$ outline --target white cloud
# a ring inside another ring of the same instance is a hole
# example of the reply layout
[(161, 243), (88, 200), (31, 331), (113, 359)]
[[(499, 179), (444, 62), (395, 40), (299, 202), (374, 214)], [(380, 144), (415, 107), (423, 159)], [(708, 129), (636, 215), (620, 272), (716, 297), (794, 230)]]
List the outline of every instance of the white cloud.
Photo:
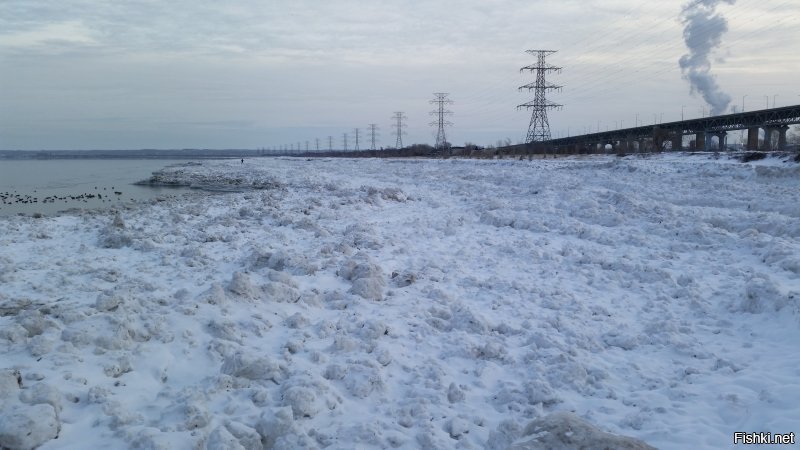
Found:
[(45, 23), (29, 29), (0, 34), (0, 47), (11, 49), (43, 50), (48, 52), (48, 47), (83, 46), (93, 47), (98, 45), (89, 28), (80, 21), (74, 20), (55, 23)]

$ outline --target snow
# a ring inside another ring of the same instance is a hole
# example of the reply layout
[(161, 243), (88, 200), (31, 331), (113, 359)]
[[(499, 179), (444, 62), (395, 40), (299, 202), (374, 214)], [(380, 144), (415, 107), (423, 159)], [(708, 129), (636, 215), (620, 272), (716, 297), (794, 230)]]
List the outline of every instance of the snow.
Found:
[(110, 210), (40, 218), (0, 218), (0, 440), (0, 446), (27, 448), (205, 448), (525, 448), (533, 443), (624, 442), (632, 448), (696, 448), (731, 448), (734, 431), (796, 432), (800, 408), (800, 171), (797, 164), (770, 159), (745, 164), (707, 156), (661, 155), (648, 158), (587, 157), (550, 160), (424, 160), (266, 159), (211, 161), (165, 169), (154, 181), (214, 189)]

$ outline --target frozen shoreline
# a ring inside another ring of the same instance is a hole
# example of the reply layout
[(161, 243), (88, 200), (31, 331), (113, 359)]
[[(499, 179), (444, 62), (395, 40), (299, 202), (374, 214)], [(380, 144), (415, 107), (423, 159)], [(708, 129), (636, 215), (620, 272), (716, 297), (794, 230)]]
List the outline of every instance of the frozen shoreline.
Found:
[[(3, 369), (20, 371), (23, 389), (0, 385), (0, 393), (16, 411), (51, 408), (59, 439), (46, 440), (41, 448), (123, 446), (150, 448), (231, 448), (270, 444), (282, 447), (504, 448), (518, 439), (527, 423), (556, 411), (570, 411), (608, 432), (635, 437), (659, 448), (729, 448), (734, 431), (791, 432), (800, 411), (796, 342), (800, 342), (800, 166), (770, 160), (749, 164), (661, 154), (650, 159), (602, 157), (532, 161), (279, 159), (205, 162), (163, 171), (165, 178), (194, 185), (257, 187), (237, 194), (185, 196), (117, 211), (37, 219), (14, 217), (0, 219), (0, 338)], [(0, 413), (0, 426), (12, 413), (5, 405)]]

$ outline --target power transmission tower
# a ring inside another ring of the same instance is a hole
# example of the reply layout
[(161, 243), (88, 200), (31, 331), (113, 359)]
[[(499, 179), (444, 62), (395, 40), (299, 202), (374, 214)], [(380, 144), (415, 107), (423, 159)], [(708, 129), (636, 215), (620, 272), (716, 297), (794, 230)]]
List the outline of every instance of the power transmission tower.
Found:
[(437, 110), (431, 111), (431, 115), (437, 116), (438, 120), (434, 121), (429, 124), (432, 126), (438, 126), (438, 132), (437, 132), (435, 148), (442, 149), (448, 145), (446, 138), (445, 131), (445, 126), (452, 126), (451, 122), (445, 120), (445, 116), (453, 115), (452, 111), (446, 110), (445, 105), (454, 103), (452, 102), (454, 101), (447, 99), (448, 93), (434, 93), (435, 98), (428, 103), (439, 105), (438, 106)]
[(560, 108), (563, 106), (546, 100), (546, 91), (559, 90), (563, 87), (545, 82), (547, 72), (560, 72), (561, 68), (546, 64), (546, 56), (556, 52), (551, 50), (527, 50), (526, 52), (537, 57), (537, 64), (521, 68), (520, 72), (527, 70), (531, 72), (536, 72), (536, 82), (519, 87), (519, 90), (527, 89), (529, 91), (535, 91), (534, 100), (517, 106), (517, 108), (533, 109), (526, 140), (527, 143), (536, 142), (543, 142), (551, 139), (550, 127), (547, 115), (547, 109)]
[(309, 141), (305, 141), (305, 149), (307, 153), (309, 150)]
[(403, 129), (406, 125), (402, 123), (404, 119), (408, 119), (402, 112), (395, 112), (392, 118), (395, 122), (395, 129), (394, 133), (396, 136), (396, 148), (399, 149), (403, 148), (402, 139), (402, 134), (408, 134), (404, 132)]
[(315, 138), (316, 147), (316, 151), (319, 152), (320, 148), (320, 140), (319, 138)]
[(377, 124), (369, 124), (369, 130), (371, 137), (371, 150), (376, 150), (376, 143), (377, 131), (378, 129)]
[(348, 135), (347, 133), (343, 133), (343, 150), (346, 151), (348, 150)]
[(329, 151), (332, 151), (332, 140), (333, 140), (332, 136), (328, 136)]
[(359, 151), (360, 150), (359, 145), (359, 128), (355, 128), (354, 133), (355, 131), (355, 151)]

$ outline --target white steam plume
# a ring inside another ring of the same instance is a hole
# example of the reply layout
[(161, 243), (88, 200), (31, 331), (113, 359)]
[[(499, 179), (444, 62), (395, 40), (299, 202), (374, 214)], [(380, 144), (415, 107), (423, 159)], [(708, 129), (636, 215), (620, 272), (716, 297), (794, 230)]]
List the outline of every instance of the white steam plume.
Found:
[(681, 21), (684, 26), (683, 35), (689, 53), (682, 56), (679, 61), (684, 77), (690, 84), (692, 93), (699, 92), (705, 101), (711, 108), (711, 115), (723, 114), (727, 109), (731, 101), (731, 97), (720, 89), (714, 76), (710, 74), (711, 68), (710, 55), (712, 50), (720, 45), (722, 36), (728, 29), (727, 20), (715, 12), (716, 6), (720, 3), (734, 4), (736, 0), (691, 0), (682, 8)]

